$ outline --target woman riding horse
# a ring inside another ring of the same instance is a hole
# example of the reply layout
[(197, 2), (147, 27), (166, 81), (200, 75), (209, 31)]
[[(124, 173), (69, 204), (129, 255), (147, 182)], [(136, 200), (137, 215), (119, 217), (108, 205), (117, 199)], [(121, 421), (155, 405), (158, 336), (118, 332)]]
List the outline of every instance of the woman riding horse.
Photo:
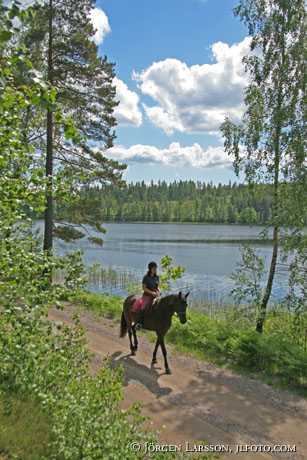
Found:
[(143, 289), (143, 293), (142, 297), (135, 302), (134, 307), (135, 311), (139, 311), (139, 318), (138, 316), (137, 326), (143, 327), (146, 313), (150, 310), (155, 299), (160, 296), (159, 281), (160, 283), (159, 277), (157, 274), (157, 262), (150, 262), (148, 265), (148, 270), (143, 278), (142, 283)]
[(152, 359), (152, 366), (157, 362), (156, 357), (159, 346), (160, 346), (163, 354), (166, 373), (170, 374), (167, 358), (167, 351), (165, 345), (164, 338), (171, 326), (173, 315), (177, 315), (181, 323), (185, 324), (187, 320), (186, 315), (188, 293), (184, 295), (180, 292), (177, 294), (171, 294), (164, 297), (160, 297), (159, 282), (159, 278), (157, 274), (157, 265), (153, 262), (148, 265), (148, 272), (143, 279), (143, 295), (140, 299), (136, 295), (131, 295), (125, 299), (121, 318), (120, 333), (120, 337), (124, 337), (128, 331), (131, 354), (135, 355), (138, 345), (136, 326), (140, 321), (140, 315), (143, 328), (149, 330), (156, 331), (157, 337)]

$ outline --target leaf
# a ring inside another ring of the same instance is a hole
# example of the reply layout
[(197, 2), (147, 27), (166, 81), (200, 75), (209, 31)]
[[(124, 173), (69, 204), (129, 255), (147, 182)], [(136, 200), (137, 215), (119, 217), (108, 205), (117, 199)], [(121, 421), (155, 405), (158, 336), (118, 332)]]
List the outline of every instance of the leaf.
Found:
[(13, 33), (11, 31), (7, 30), (1, 30), (0, 33), (0, 42), (5, 42), (9, 41), (12, 37)]
[(18, 7), (17, 3), (14, 3), (11, 8), (9, 12), (9, 18), (12, 19), (19, 15), (20, 11), (19, 7)]
[(101, 238), (97, 237), (91, 236), (89, 238), (88, 236), (88, 241), (94, 244), (102, 247), (104, 243), (104, 242)]

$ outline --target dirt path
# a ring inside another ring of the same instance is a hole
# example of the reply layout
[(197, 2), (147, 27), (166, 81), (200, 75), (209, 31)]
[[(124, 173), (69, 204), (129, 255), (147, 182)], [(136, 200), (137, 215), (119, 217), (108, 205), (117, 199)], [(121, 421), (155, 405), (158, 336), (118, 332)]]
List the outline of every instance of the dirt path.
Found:
[[(135, 358), (129, 355), (128, 339), (119, 339), (118, 334), (118, 325), (111, 321), (99, 319), (87, 312), (81, 312), (81, 321), (86, 329), (90, 349), (95, 355), (92, 367), (97, 368), (104, 357), (108, 355), (114, 367), (121, 364), (125, 367), (125, 406), (135, 401), (142, 401), (144, 415), (150, 415), (155, 429), (159, 429), (161, 442), (185, 445), (188, 441), (192, 446), (195, 441), (205, 440), (210, 444), (230, 445), (233, 451), (222, 457), (228, 459), (267, 459), (302, 460), (307, 459), (307, 401), (286, 392), (276, 390), (260, 382), (201, 361), (180, 355), (168, 347), (170, 364), (172, 375), (164, 375), (162, 356), (158, 354), (158, 363), (154, 368), (150, 368), (153, 345), (143, 336), (140, 337), (140, 349)], [(244, 452), (235, 454), (237, 444), (244, 445), (296, 445), (296, 452), (286, 453), (259, 453)], [(61, 311), (51, 311), (50, 318), (55, 321), (70, 322), (72, 307)]]

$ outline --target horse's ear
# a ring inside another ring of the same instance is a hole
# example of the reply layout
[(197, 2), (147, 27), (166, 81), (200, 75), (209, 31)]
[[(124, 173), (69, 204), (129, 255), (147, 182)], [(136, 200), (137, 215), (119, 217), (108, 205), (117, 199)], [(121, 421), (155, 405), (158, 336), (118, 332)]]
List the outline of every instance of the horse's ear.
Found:
[(190, 292), (189, 292), (185, 295), (185, 299), (187, 299), (190, 294)]
[(179, 299), (182, 299), (182, 292), (180, 291), (178, 295)]

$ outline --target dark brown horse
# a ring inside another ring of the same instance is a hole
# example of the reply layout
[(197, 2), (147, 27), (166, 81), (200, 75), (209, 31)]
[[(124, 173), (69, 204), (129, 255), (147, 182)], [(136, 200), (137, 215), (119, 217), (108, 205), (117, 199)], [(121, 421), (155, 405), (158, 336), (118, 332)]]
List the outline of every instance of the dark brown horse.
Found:
[[(186, 318), (187, 300), (189, 293), (184, 296), (181, 292), (177, 295), (173, 294), (158, 298), (154, 303), (151, 309), (145, 315), (143, 325), (144, 329), (148, 330), (155, 331), (157, 335), (157, 339), (153, 353), (152, 361), (152, 365), (156, 363), (157, 361), (156, 357), (159, 345), (160, 346), (164, 357), (165, 371), (167, 374), (171, 374), (168, 364), (166, 346), (165, 348), (164, 338), (171, 326), (172, 318), (174, 314), (177, 314), (181, 323), (185, 324), (187, 320)], [(138, 296), (132, 295), (125, 299), (123, 306), (123, 310), (121, 318), (120, 337), (124, 337), (128, 331), (130, 344), (131, 354), (135, 355), (138, 347), (138, 343), (136, 329), (136, 325), (138, 318), (138, 313), (133, 312), (133, 305)]]

